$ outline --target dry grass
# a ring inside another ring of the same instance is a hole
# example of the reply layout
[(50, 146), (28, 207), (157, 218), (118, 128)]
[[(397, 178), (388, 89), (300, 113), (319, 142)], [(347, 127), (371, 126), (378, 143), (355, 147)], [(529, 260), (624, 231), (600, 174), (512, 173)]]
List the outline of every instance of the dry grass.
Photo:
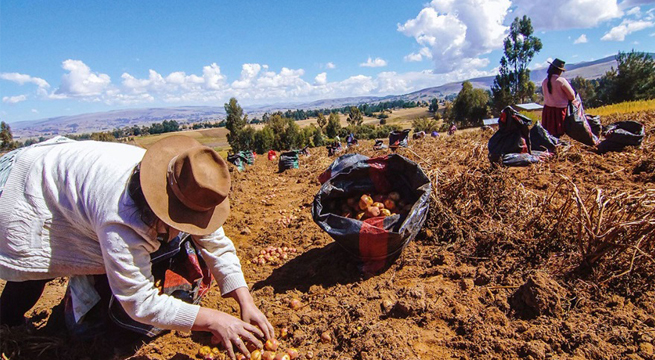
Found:
[(594, 108), (586, 109), (586, 112), (593, 115), (608, 116), (615, 116), (621, 114), (630, 114), (638, 112), (643, 112), (648, 111), (655, 110), (655, 99), (650, 100), (645, 100), (625, 102), (617, 104), (615, 104)]

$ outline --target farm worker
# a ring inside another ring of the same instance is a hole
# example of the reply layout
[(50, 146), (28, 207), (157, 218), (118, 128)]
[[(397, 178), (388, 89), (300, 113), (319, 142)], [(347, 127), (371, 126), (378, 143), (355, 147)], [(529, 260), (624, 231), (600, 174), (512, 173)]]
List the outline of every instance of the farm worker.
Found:
[[(38, 300), (47, 281), (58, 277), (106, 274), (111, 291), (128, 315), (136, 321), (165, 329), (211, 332), (226, 348), (233, 359), (235, 350), (248, 354), (245, 341), (261, 345), (260, 339), (275, 337), (273, 327), (255, 304), (248, 290), (233, 243), (224, 233), (222, 226), (229, 214), (230, 177), (227, 164), (217, 152), (189, 137), (177, 135), (162, 139), (146, 150), (132, 145), (91, 141), (73, 141), (62, 137), (8, 154), (1, 159), (0, 188), (0, 279), (8, 281), (0, 297), (0, 323), (15, 326), (24, 320), (23, 316)], [(236, 300), (241, 310), (241, 319), (213, 309), (196, 305), (159, 293), (153, 282), (150, 255), (160, 247), (159, 238), (168, 242), (181, 232), (192, 234), (192, 239), (217, 281), (222, 295)]]
[(559, 137), (565, 133), (564, 124), (564, 120), (566, 116), (568, 102), (575, 100), (575, 93), (569, 82), (561, 75), (565, 70), (565, 62), (557, 58), (551, 62), (547, 72), (547, 76), (542, 83), (542, 88), (544, 96), (544, 107), (542, 111), (542, 117), (541, 124), (552, 135)]
[(457, 129), (456, 124), (453, 122), (450, 127), (448, 131), (449, 136), (450, 135), (453, 135), (456, 131)]

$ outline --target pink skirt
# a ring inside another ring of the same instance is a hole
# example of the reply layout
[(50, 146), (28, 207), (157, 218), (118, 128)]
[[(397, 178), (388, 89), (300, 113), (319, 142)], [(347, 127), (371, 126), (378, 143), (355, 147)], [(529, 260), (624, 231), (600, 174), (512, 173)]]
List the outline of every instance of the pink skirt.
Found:
[(557, 108), (548, 106), (544, 106), (542, 113), (542, 118), (541, 123), (544, 128), (552, 135), (559, 137), (565, 133), (564, 122), (566, 115), (566, 108)]

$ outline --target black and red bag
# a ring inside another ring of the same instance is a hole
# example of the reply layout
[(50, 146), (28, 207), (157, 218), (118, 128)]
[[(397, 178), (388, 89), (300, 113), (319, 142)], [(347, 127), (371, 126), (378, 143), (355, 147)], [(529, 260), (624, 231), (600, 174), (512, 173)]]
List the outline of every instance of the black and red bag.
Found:
[[(416, 237), (427, 217), (431, 184), (419, 165), (400, 155), (396, 154), (373, 158), (349, 154), (338, 158), (321, 177), (322, 185), (313, 202), (312, 211), (313, 220), (340, 245), (358, 261), (361, 270), (366, 273), (375, 273), (392, 263), (406, 245)], [(398, 214), (386, 217), (375, 217), (363, 221), (339, 215), (333, 205), (348, 198), (366, 193), (388, 193), (395, 190), (412, 208), (404, 215)]]

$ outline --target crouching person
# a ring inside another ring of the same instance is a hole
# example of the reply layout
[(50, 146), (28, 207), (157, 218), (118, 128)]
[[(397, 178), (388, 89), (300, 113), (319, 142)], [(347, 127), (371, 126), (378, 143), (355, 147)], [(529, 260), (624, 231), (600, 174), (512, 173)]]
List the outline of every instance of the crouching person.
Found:
[[(261, 340), (275, 337), (273, 327), (255, 304), (247, 287), (233, 243), (224, 233), (222, 226), (229, 214), (230, 175), (226, 163), (215, 151), (186, 136), (171, 136), (159, 141), (146, 150), (131, 145), (90, 141), (73, 141), (61, 138), (7, 154), (0, 161), (0, 279), (8, 281), (0, 297), (0, 323), (11, 326), (23, 323), (25, 314), (39, 299), (47, 281), (59, 277), (71, 277), (65, 304), (75, 315), (70, 323), (74, 325), (91, 309), (100, 305), (108, 292), (114, 305), (126, 314), (123, 320), (153, 328), (187, 331), (191, 330), (211, 332), (225, 347), (233, 359), (237, 351), (249, 354), (244, 342), (261, 345)], [(222, 296), (234, 298), (241, 307), (241, 320), (221, 311), (194, 304), (210, 284), (212, 275), (217, 280)], [(194, 266), (195, 279), (182, 279), (180, 289), (189, 291), (163, 292), (171, 280), (162, 275), (167, 271), (154, 259), (169, 256), (168, 250), (178, 258), (178, 266)], [(181, 233), (192, 234), (187, 237), (177, 236)], [(110, 308), (108, 314), (120, 314)]]

